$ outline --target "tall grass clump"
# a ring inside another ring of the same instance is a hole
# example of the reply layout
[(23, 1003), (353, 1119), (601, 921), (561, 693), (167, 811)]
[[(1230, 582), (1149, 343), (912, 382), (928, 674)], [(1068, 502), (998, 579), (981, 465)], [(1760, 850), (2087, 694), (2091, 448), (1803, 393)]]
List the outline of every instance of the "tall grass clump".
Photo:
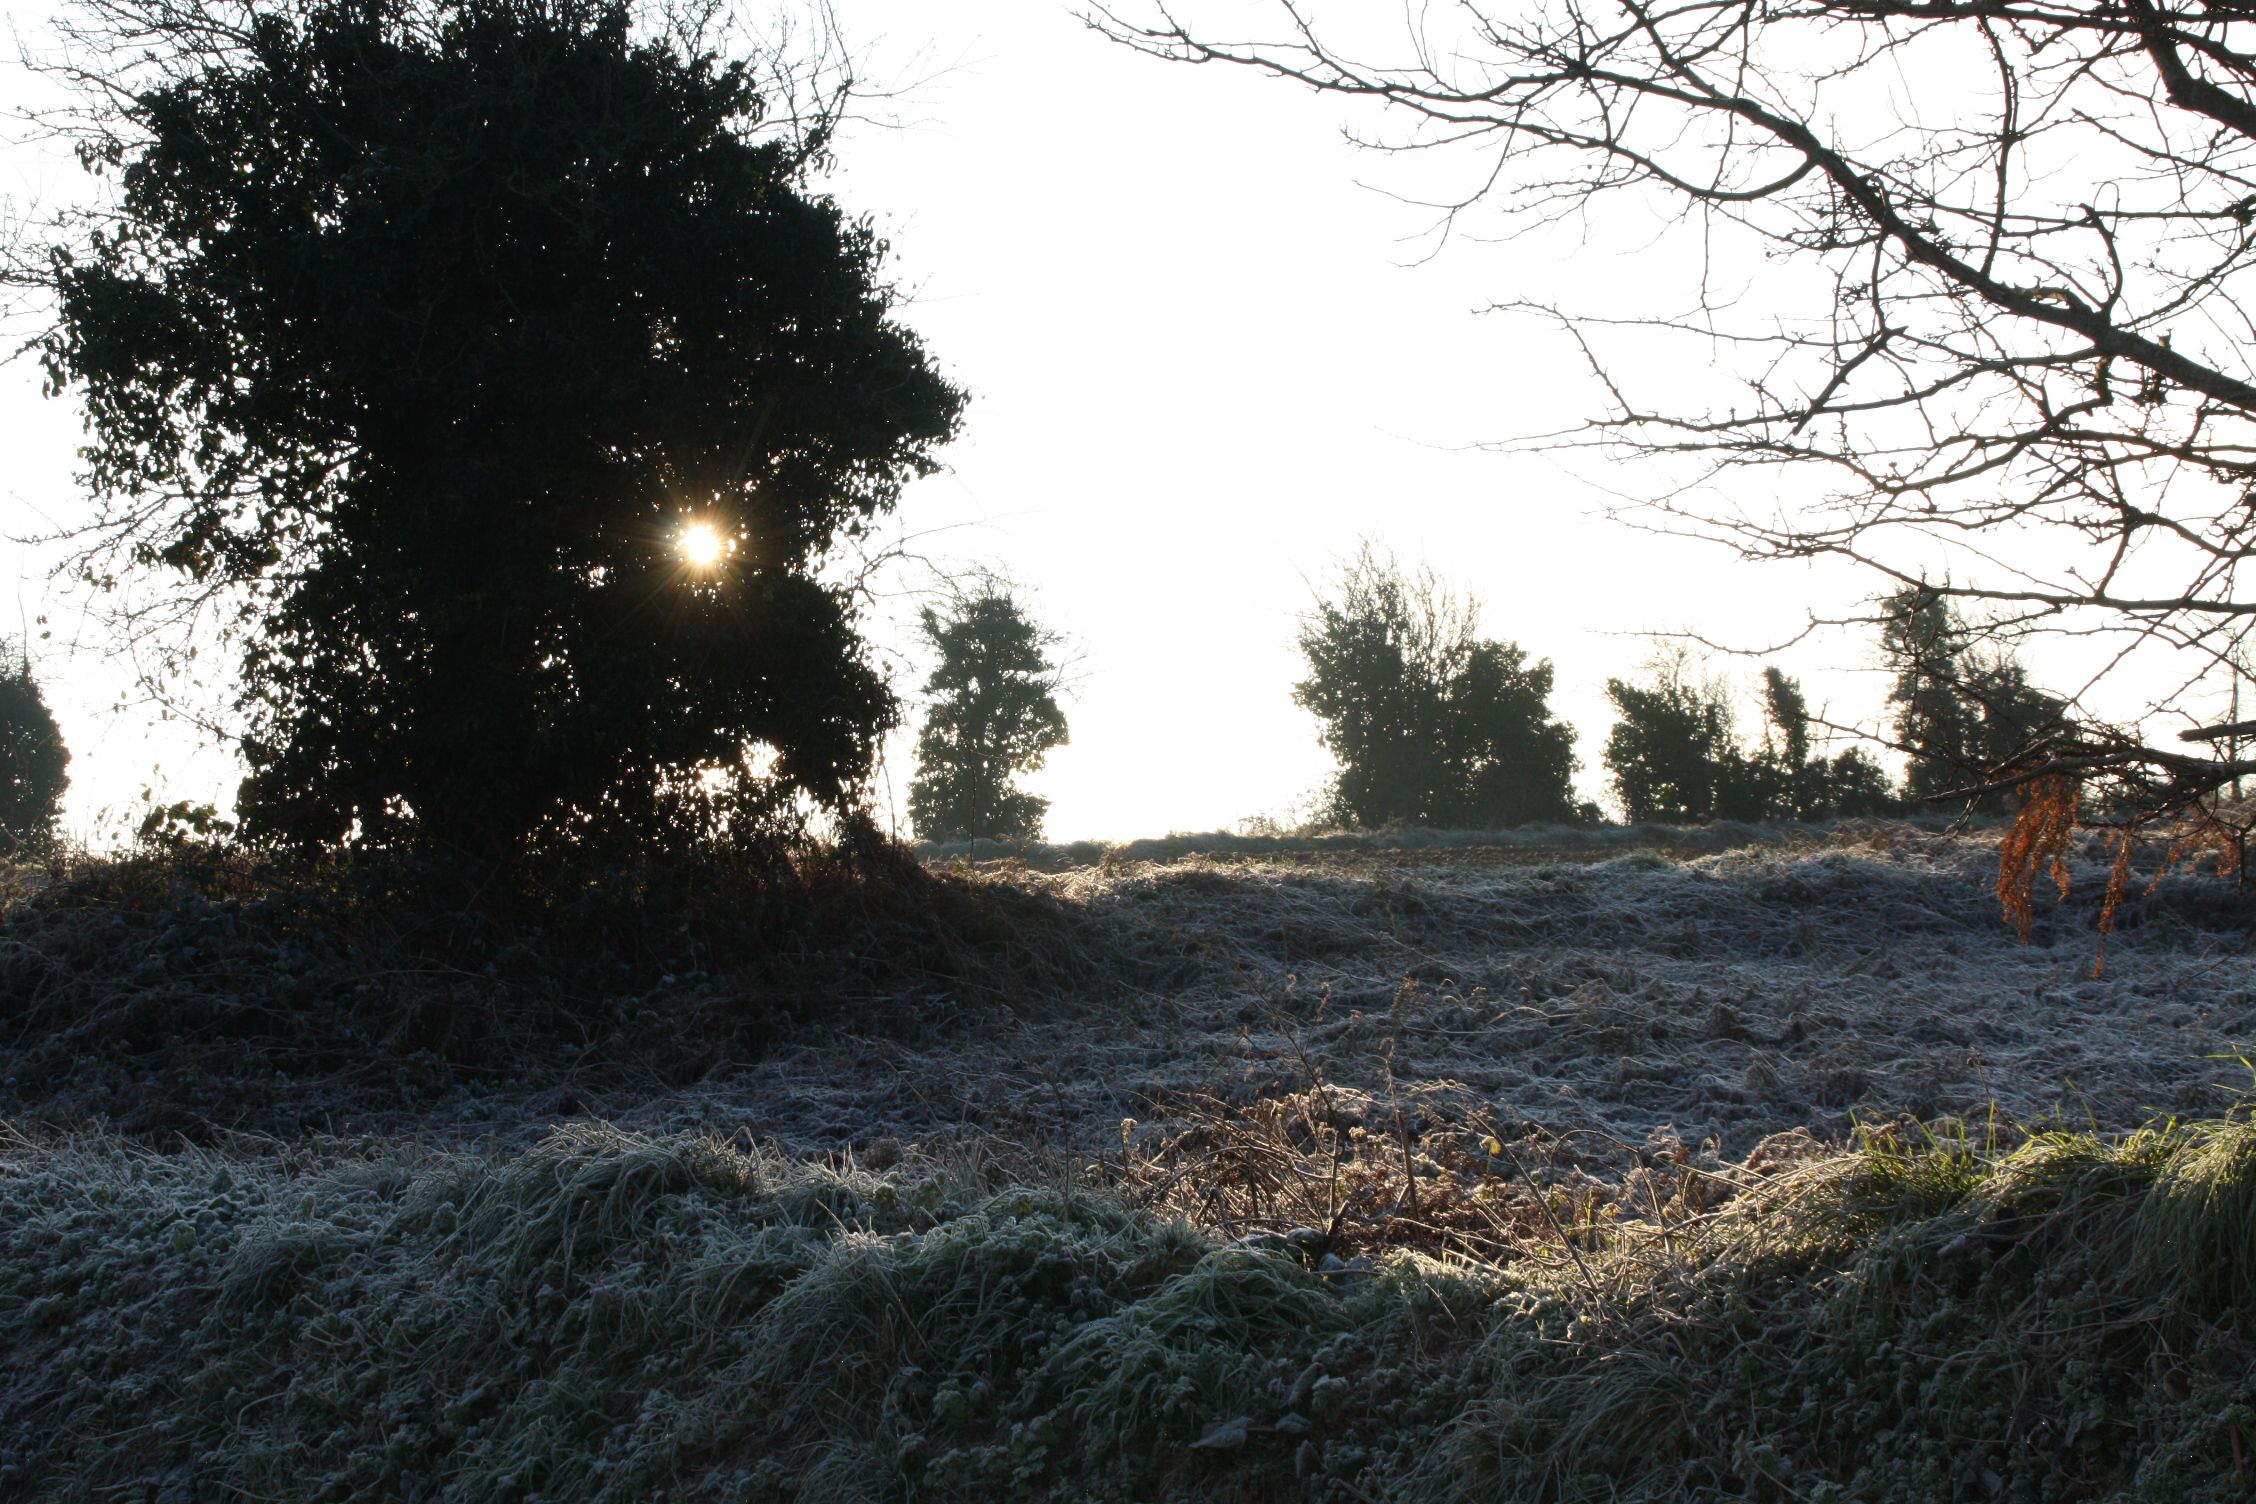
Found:
[(1407, 1492), (1419, 1496), (1551, 1499), (2217, 1500), (2246, 1498), (2256, 1484), (2256, 1316), (2247, 1299), (2256, 1243), (2256, 1126), (2238, 1117), (2192, 1125), (2161, 1124), (2119, 1139), (2044, 1134), (2007, 1151), (1948, 1135), (1907, 1143), (1894, 1134), (1868, 1133), (1856, 1150), (1759, 1183), (1704, 1227), (1630, 1231), (1594, 1257), (1604, 1294), (1550, 1273), (1521, 1284), (1479, 1362), (1478, 1398)]
[(1363, 1217), (1352, 1260), (1268, 1234), (1239, 1239), (1078, 1184), (993, 1184), (966, 1165), (912, 1155), (886, 1176), (698, 1139), (572, 1127), (514, 1156), (389, 1147), (153, 1155), (112, 1139), (0, 1140), (0, 1497), (30, 1500), (1089, 1500), (2229, 1500), (2256, 1488), (2256, 1313), (2248, 1304), (2256, 1129), (2238, 1117), (2103, 1138), (1868, 1134), (1849, 1150), (1725, 1168), (1729, 1199), (1690, 1194), (1581, 1224), (1516, 1212), (1522, 1243), (1469, 1259), (1415, 1218), (1390, 1250), (1382, 1212)]
[(1464, 1402), (1443, 1355), (1470, 1340), (1480, 1298), (1465, 1281), (1414, 1265), (1334, 1283), (1285, 1254), (1232, 1247), (1073, 1186), (987, 1188), (932, 1174), (895, 1181), (684, 1137), (650, 1138), (590, 1128), (560, 1131), (524, 1155), (345, 1153), (250, 1164), (203, 1152), (156, 1157), (114, 1142), (8, 1143), (0, 1177), (0, 1495), (13, 1499), (567, 1500), (1076, 1497), (1103, 1499), (1354, 1497), (1349, 1479), (1379, 1466), (1399, 1472)]
[(1074, 907), (979, 874), (931, 873), (896, 848), (721, 851), (544, 868), (476, 894), (430, 880), (414, 860), (378, 853), (345, 859), (285, 860), (226, 846), (184, 844), (83, 861), (51, 882), (0, 884), (0, 1115), (107, 1124), (159, 1143), (236, 1127), (289, 1135), (344, 1121), (389, 1123), (435, 1098), (519, 1082), (607, 1089), (699, 1080), (720, 1060), (751, 1057), (845, 1016), (910, 1039), (964, 1019), (1054, 1006), (1061, 995), (1148, 982), (1153, 968)]

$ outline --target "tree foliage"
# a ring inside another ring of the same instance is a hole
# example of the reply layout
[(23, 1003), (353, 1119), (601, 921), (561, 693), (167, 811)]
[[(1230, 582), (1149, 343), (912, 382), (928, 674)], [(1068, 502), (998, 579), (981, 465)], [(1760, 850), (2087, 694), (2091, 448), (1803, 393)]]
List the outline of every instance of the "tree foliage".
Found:
[(1688, 658), (1674, 653), (1659, 660), (1647, 685), (1610, 678), (1605, 688), (1619, 719), (1610, 733), (1604, 757), (1624, 819), (1632, 824), (1650, 821), (1675, 823), (1756, 818), (1751, 781), (1739, 748), (1727, 690), (1694, 677)]
[(2012, 653), (1982, 644), (1945, 600), (1927, 591), (1904, 591), (1889, 599), (1881, 643), (1894, 676), (1890, 692), (1895, 740), (1910, 755), (1904, 784), (1907, 798), (1918, 800), (1959, 793), (1976, 806), (1995, 813), (2014, 802), (2011, 788), (1977, 792), (1987, 780), (2045, 762), (2048, 750), (2072, 738), (2066, 701), (2035, 688)]
[(1659, 657), (1646, 684), (1610, 679), (1606, 688), (1618, 716), (1604, 755), (1616, 799), (1627, 821), (1677, 823), (1723, 820), (1806, 820), (1886, 813), (1897, 807), (1885, 770), (1861, 748), (1848, 747), (1829, 758), (1814, 749), (1807, 702), (1798, 684), (1772, 665), (1763, 674), (1764, 727), (1760, 743), (1750, 746), (1738, 731), (1728, 684), (1698, 677), (1690, 657), (1678, 651)]
[(1751, 756), (1765, 819), (1808, 820), (1846, 816), (1874, 816), (1896, 812), (1902, 807), (1885, 769), (1862, 746), (1848, 746), (1828, 757), (1813, 749), (1807, 700), (1798, 684), (1773, 665), (1763, 670), (1765, 726), (1763, 745)]
[(1478, 602), (1454, 596), (1426, 569), (1410, 575), (1368, 546), (1342, 567), (1329, 596), (1321, 597), (1298, 637), (1309, 675), (1294, 688), (1294, 700), (1321, 720), (1320, 741), (1340, 764), (1323, 814), (1339, 824), (1368, 827), (1399, 821), (1437, 827), (1501, 828), (1542, 821), (1571, 822), (1580, 816), (1572, 789), (1574, 732), (1549, 711), (1554, 672), (1548, 661), (1530, 662), (1520, 647), (1478, 635)]
[(671, 790), (748, 779), (756, 745), (779, 783), (837, 807), (849, 801), (896, 709), (858, 642), (849, 595), (817, 574), (830, 548), (868, 525), (953, 432), (962, 400), (892, 314), (879, 239), (807, 183), (829, 122), (775, 123), (751, 63), (719, 59), (694, 36), (653, 30), (626, 0), (233, 0), (95, 0), (107, 62), (94, 81), (115, 103), (81, 151), (116, 196), (55, 247), (44, 275), (61, 315), (43, 350), (52, 379), (86, 403), (97, 549), (240, 609), (246, 834), (291, 844), (418, 842), (492, 858), (606, 818), (633, 822)]
[(36, 855), (52, 844), (62, 797), (67, 788), (70, 755), (20, 645), (0, 651), (0, 856)]
[(930, 701), (917, 744), (919, 768), (909, 793), (911, 820), (919, 837), (933, 842), (970, 839), (1027, 840), (1039, 837), (1048, 800), (1015, 787), (1016, 774), (1041, 768), (1048, 752), (1067, 742), (1067, 722), (1056, 697), (1062, 677), (1058, 635), (1038, 625), (1009, 588), (990, 579), (940, 610), (927, 607), (920, 615), (923, 638), (939, 659), (924, 688)]
[[(1561, 330), (1590, 363), (1599, 408), (1587, 425), (1526, 441), (1660, 461), (1646, 496), (1666, 528), (1718, 537), (1749, 557), (1856, 560), (1894, 589), (1991, 604), (2000, 633), (2069, 629), (2149, 660), (2135, 675), (2154, 708), (2185, 707), (2213, 670), (2228, 672), (2256, 615), (2238, 572), (2256, 547), (2256, 133), (2256, 14), (2247, 5), (2171, 0), (2065, 7), (2035, 0), (1561, 1), (1412, 8), (1393, 18), (1277, 1), (1272, 30), (1232, 19), (1235, 42), (1141, 0), (1097, 18), (1114, 39), (1171, 60), (1241, 65), (1385, 113), (1397, 128), (1371, 139), (1388, 151), (1430, 153), (1462, 174), (1433, 193), (1445, 231), (1487, 211), (1489, 237), (1565, 220), (1583, 226), (1668, 225), (1647, 253), (1687, 275), (1679, 300), (1564, 309), (1523, 299), (1505, 306)], [(2047, 751), (2048, 776), (2122, 779), (2150, 813), (2188, 805), (2256, 766), (2085, 724)], [(1807, 501), (1785, 510), (1712, 503), (1746, 493), (1744, 470), (1776, 472), (1757, 488)], [(1683, 382), (1674, 373), (1718, 356), (1738, 380)]]

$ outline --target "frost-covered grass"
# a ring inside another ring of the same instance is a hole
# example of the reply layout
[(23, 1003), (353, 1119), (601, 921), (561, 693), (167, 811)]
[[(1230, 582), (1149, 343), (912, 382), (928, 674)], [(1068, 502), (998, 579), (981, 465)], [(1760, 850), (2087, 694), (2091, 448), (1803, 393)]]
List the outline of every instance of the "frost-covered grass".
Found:
[[(1126, 841), (1002, 842), (988, 840), (923, 843), (916, 849), (929, 860), (945, 862), (1010, 858), (1042, 870), (1142, 862), (1175, 862), (1191, 857), (1229, 858), (1422, 852), (1542, 853), (1554, 858), (1588, 856), (1655, 847), (1683, 851), (1711, 851), (1779, 842), (1779, 829), (1734, 820), (1696, 827), (1641, 824), (1622, 826), (1529, 825), (1503, 830), (1454, 830), (1409, 826), (1375, 831), (1319, 830), (1293, 833), (1181, 832)], [(1922, 822), (1930, 829), (1946, 826), (1947, 818)]]
[(1703, 846), (1717, 834), (1546, 846), (1478, 837), (967, 863), (895, 883), (817, 872), (746, 922), (730, 889), (606, 894), (534, 931), (494, 914), (420, 916), (361, 890), (286, 885), (243, 865), (120, 864), (9, 898), (1, 939), (0, 1295), (0, 1500), (923, 1500), (2240, 1499), (2256, 1445), (2256, 1130), (2232, 1111), (2256, 1037), (2250, 902), (2229, 884), (2173, 878), (2127, 902), (2103, 978), (2092, 975), (2100, 862), (2077, 855), (2077, 893), (2018, 942), (1988, 896), (1997, 859), (1982, 838), (1867, 824)]
[(572, 1128), (516, 1156), (334, 1147), (256, 1156), (135, 1151), (112, 1140), (8, 1141), (0, 1162), (0, 1495), (23, 1500), (899, 1500), (2240, 1499), (2255, 1461), (2256, 1130), (2238, 1120), (2099, 1137), (2045, 1137), (2008, 1152), (1961, 1140), (1892, 1140), (1742, 1173), (1723, 1205), (1590, 1229), (1573, 1259), (1537, 1236), (1512, 1260), (1454, 1267), (1402, 1252), (1340, 1269), (1282, 1242), (1234, 1243), (1071, 1183), (995, 1186), (935, 1162), (876, 1175), (698, 1140)]
[[(0, 1183), (0, 1493), (12, 1498), (584, 1500), (987, 1497), (997, 1492), (1120, 1499), (1288, 1496), (1299, 1439), (1312, 1434), (1406, 1465), (1464, 1399), (1459, 1358), (1479, 1328), (1478, 1283), (1415, 1264), (1333, 1284), (1276, 1253), (1232, 1248), (1073, 1186), (965, 1186), (940, 1170), (893, 1180), (700, 1142), (580, 1129), (514, 1157), (373, 1154), (260, 1164), (201, 1152), (160, 1158), (101, 1143), (11, 1144)], [(1230, 1447), (1197, 1443), (1236, 1416), (1258, 1427)], [(1277, 1431), (1290, 1398), (1309, 1418)]]
[(1038, 870), (1011, 859), (888, 874), (828, 868), (750, 884), (691, 873), (589, 893), (526, 915), (436, 912), (343, 887), (142, 862), (89, 873), (0, 911), (0, 1118), (110, 1127), (156, 1144), (232, 1133), (383, 1132), (529, 1143), (558, 1119), (600, 1118), (647, 1130), (747, 1130), (813, 1153), (979, 1132), (1082, 1155), (1111, 1143), (1122, 1117), (1160, 1125), (1186, 1096), (1272, 1097), (1308, 1087), (1311, 1063), (1339, 1090), (1456, 1118), (1482, 1108), (1561, 1133), (1596, 1128), (1634, 1143), (1660, 1132), (1742, 1156), (1765, 1136), (1799, 1127), (1838, 1139), (1860, 1118), (1978, 1116), (1994, 1105), (2017, 1123), (2127, 1130), (2156, 1113), (2213, 1114), (2256, 1046), (2255, 904), (2229, 881), (2181, 876), (2132, 892), (2094, 978), (2105, 855), (2078, 854), (2072, 901), (2047, 907), (2025, 945), (1998, 916), (1995, 838), (1893, 824), (1851, 822), (1717, 850), (1718, 831), (1576, 836), (1575, 846), (1500, 845), (1527, 832), (1287, 846), (1256, 856), (1193, 852)]

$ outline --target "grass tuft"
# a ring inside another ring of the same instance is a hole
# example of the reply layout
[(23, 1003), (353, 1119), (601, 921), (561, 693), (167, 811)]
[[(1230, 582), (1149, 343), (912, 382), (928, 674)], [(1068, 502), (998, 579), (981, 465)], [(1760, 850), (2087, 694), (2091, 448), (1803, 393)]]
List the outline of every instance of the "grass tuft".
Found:
[(1577, 1225), (1529, 1222), (1511, 1259), (1436, 1258), (1370, 1238), (1357, 1260), (1323, 1262), (1287, 1240), (1221, 1235), (1085, 1186), (983, 1184), (911, 1158), (885, 1176), (702, 1140), (577, 1126), (514, 1156), (332, 1145), (255, 1159), (196, 1150), (156, 1157), (112, 1138), (5, 1139), (0, 1163), (0, 1493), (27, 1500), (162, 1499), (758, 1500), (1629, 1499), (2243, 1498), (2249, 1485), (2256, 1322), (2247, 1306), (2256, 1128), (2238, 1117), (2102, 1137), (1872, 1134), (1848, 1152), (1775, 1155), (1707, 1173), (1711, 1190)]

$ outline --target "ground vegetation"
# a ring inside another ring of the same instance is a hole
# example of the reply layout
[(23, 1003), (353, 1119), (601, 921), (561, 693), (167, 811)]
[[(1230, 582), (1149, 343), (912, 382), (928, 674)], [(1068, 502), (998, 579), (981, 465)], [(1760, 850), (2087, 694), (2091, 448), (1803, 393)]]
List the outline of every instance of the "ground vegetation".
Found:
[(2177, 875), (2146, 892), (2158, 851), (2143, 855), (2097, 978), (2094, 915), (2113, 854), (2079, 841), (2066, 852), (2080, 896), (2036, 888), (2027, 942), (1996, 920), (1997, 858), (1982, 833), (1848, 822), (1801, 833), (1742, 826), (1370, 835), (1299, 841), (1187, 836), (1117, 850), (1032, 847), (1007, 862), (936, 855), (929, 887), (888, 884), (829, 857), (731, 877), (724, 868), (531, 900), (518, 920), (365, 886), (322, 890), (186, 850), (21, 886), (0, 932), (0, 1118), (106, 1124), (154, 1146), (247, 1133), (399, 1131), (515, 1142), (562, 1116), (657, 1130), (746, 1122), (802, 1153), (915, 1142), (963, 1130), (1090, 1153), (1116, 1142), (1123, 1117), (1162, 1132), (1167, 1102), (1218, 1089), (1239, 1102), (1306, 1089), (1312, 1059), (1346, 1110), (1381, 1116), (1392, 1078), (1411, 1123), (1489, 1109), (1565, 1132), (1586, 1126), (1637, 1143), (1661, 1128), (1734, 1154), (1796, 1126), (1839, 1139), (1860, 1119), (2002, 1112), (2027, 1125), (2133, 1128), (2154, 1110), (2195, 1117), (2224, 1103), (2256, 1041), (2256, 995), (2236, 960), (2249, 920), (2233, 886)]
[[(73, 1502), (176, 1487), (263, 1497), (902, 1499), (1725, 1500), (1789, 1491), (1907, 1503), (1961, 1496), (2231, 1500), (2244, 1491), (2255, 1336), (2244, 1303), (2256, 1206), (2256, 1129), (2240, 1119), (2021, 1143), (1871, 1134), (1844, 1152), (1791, 1141), (1709, 1168), (1652, 1155), (1608, 1194), (1545, 1145), (1487, 1135), (1476, 1166), (1398, 1188), (1371, 1252), (1334, 1252), (1340, 1221), (1261, 1236), (1147, 1209), (1156, 1184), (1239, 1184), (1232, 1156), (1210, 1152), (1110, 1190), (1119, 1162), (1045, 1185), (999, 1183), (977, 1158), (924, 1159), (881, 1173), (705, 1139), (573, 1127), (500, 1157), (384, 1147), (151, 1157), (99, 1139), (0, 1138), (1, 1417), (15, 1438), (0, 1473), (14, 1498)], [(1499, 1255), (1477, 1263), (1428, 1256), (1421, 1207), (1486, 1201)]]
[[(1403, 833), (1301, 841), (1182, 837), (1050, 866), (942, 859), (927, 892), (842, 867), (803, 871), (804, 912), (781, 914), (777, 875), (585, 896), (547, 927), (491, 928), (407, 898), (260, 871), (184, 821), (132, 860), (11, 873), (0, 937), (0, 1429), (0, 1489), (41, 1504), (139, 1494), (453, 1498), (1720, 1499), (1794, 1490), (1851, 1497), (2236, 1498), (2251, 1441), (2247, 1283), (2256, 1165), (2241, 1058), (2256, 1047), (2244, 901), (2175, 874), (2126, 898), (2108, 976), (2091, 976), (2091, 898), (2041, 908), (2024, 944), (1983, 913), (1997, 860), (1980, 838), (1912, 824)], [(797, 986), (825, 1026), (754, 1033), (747, 1020)], [(2112, 853), (2079, 841), (2064, 856), (2086, 874)]]

